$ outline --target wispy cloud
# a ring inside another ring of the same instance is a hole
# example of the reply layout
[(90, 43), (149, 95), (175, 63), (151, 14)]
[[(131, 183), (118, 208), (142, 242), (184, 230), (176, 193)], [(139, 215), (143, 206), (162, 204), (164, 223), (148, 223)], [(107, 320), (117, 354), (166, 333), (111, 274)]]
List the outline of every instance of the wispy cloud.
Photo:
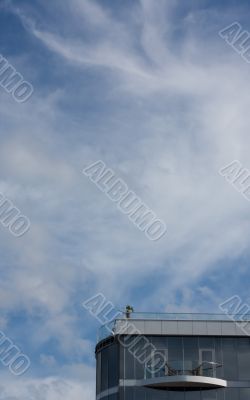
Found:
[[(105, 7), (101, 2), (73, 0), (67, 4), (57, 1), (47, 5), (38, 0), (34, 2), (10, 2), (8, 9), (16, 19), (16, 31), (23, 25), (20, 51), (26, 52), (27, 40), (31, 52), (25, 57), (9, 48), (9, 57), (33, 74), (36, 90), (31, 101), (20, 106), (4, 93), (0, 92), (2, 129), (1, 133), (0, 166), (2, 173), (0, 189), (32, 219), (32, 230), (17, 242), (0, 230), (2, 262), (1, 288), (2, 320), (7, 330), (16, 331), (15, 312), (22, 314), (21, 326), (30, 333), (29, 347), (38, 364), (39, 374), (46, 375), (46, 364), (57, 378), (35, 378), (36, 373), (19, 387), (20, 397), (13, 386), (10, 396), (27, 399), (31, 390), (38, 399), (42, 384), (46, 385), (48, 399), (57, 399), (62, 387), (72, 385), (65, 391), (70, 399), (87, 398), (77, 382), (65, 383), (61, 373), (75, 363), (74, 374), (82, 358), (91, 365), (82, 372), (87, 376), (93, 373), (94, 322), (85, 323), (86, 316), (78, 308), (84, 298), (100, 290), (121, 308), (129, 298), (139, 308), (159, 310), (190, 310), (213, 307), (220, 301), (213, 279), (221, 271), (226, 272), (236, 260), (249, 258), (249, 205), (218, 175), (219, 168), (236, 158), (249, 169), (249, 118), (248, 66), (221, 41), (218, 32), (226, 23), (224, 14), (211, 6), (211, 10), (183, 8), (181, 2), (149, 1), (134, 2), (133, 6)], [(82, 168), (101, 158), (168, 224), (168, 234), (162, 243), (149, 243), (81, 173)], [(223, 300), (237, 285), (237, 281), (223, 279), (216, 283)], [(85, 379), (84, 384), (90, 399), (93, 394)], [(239, 276), (247, 276), (243, 266), (239, 271)]]

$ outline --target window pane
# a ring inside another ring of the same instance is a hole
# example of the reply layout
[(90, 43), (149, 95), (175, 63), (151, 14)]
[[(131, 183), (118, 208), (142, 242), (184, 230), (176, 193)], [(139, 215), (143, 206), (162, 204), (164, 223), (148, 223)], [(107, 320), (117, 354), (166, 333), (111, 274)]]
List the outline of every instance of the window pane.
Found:
[(168, 344), (168, 356), (169, 362), (171, 365), (171, 361), (175, 361), (177, 360), (182, 362), (183, 360), (183, 345), (182, 338), (180, 337), (169, 337)]
[(216, 377), (218, 378), (222, 378), (223, 370), (222, 366), (223, 362), (222, 357), (221, 338), (215, 338), (215, 362), (218, 363), (218, 367), (216, 369)]
[(224, 378), (228, 380), (237, 380), (238, 378), (238, 365), (236, 343), (235, 339), (229, 338), (224, 338), (223, 337), (222, 342), (223, 364)]
[(112, 394), (114, 395), (109, 395), (108, 398), (108, 400), (118, 400), (118, 395), (116, 394)]
[(101, 361), (101, 391), (108, 389), (108, 348), (102, 350)]
[(242, 380), (250, 380), (250, 342), (249, 338), (238, 338), (238, 355), (239, 375), (239, 379)]
[(186, 360), (198, 360), (199, 356), (198, 345), (198, 338), (185, 337), (183, 338), (184, 352), (184, 356)]
[(217, 390), (213, 389), (209, 390), (202, 390), (201, 393), (201, 399), (204, 400), (217, 400), (218, 396), (217, 398)]
[[(125, 395), (124, 399), (127, 400), (146, 400), (146, 394), (148, 391), (148, 389), (135, 387), (126, 387), (125, 390)], [(157, 398), (158, 397), (154, 398), (157, 399)]]
[(120, 372), (119, 379), (124, 379), (125, 377), (125, 350), (123, 345), (119, 345), (119, 370)]
[(124, 394), (124, 400), (134, 400), (134, 388), (130, 387), (125, 387)]
[(140, 362), (136, 359), (134, 360), (135, 370), (135, 374), (134, 379), (144, 379), (144, 373), (145, 363)]
[(213, 337), (199, 337), (199, 347), (202, 348), (208, 348), (213, 349), (215, 346), (215, 342)]
[(249, 400), (250, 398), (250, 389), (248, 388), (243, 388), (245, 389), (240, 389), (240, 400)]
[(135, 374), (134, 367), (134, 357), (127, 349), (125, 352), (125, 379), (134, 379)]
[(156, 336), (151, 338), (151, 342), (156, 348), (157, 349), (166, 349), (168, 346), (168, 337), (160, 336)]
[(225, 389), (225, 400), (239, 400), (239, 389), (237, 388), (229, 388)]
[(118, 348), (117, 344), (114, 344), (109, 347), (108, 348), (108, 358), (109, 356), (108, 365), (108, 377), (109, 381), (108, 386), (109, 388), (114, 387), (118, 385)]
[(185, 393), (183, 390), (182, 392), (176, 391), (169, 391), (169, 400), (185, 400)]
[(187, 371), (194, 371), (199, 365), (199, 355), (198, 342), (198, 338), (185, 337), (183, 338), (184, 352), (184, 370)]
[(187, 391), (185, 394), (185, 400), (201, 400), (201, 397), (200, 390), (198, 391)]
[(96, 382), (96, 386), (97, 394), (99, 394), (101, 390), (101, 352), (100, 352), (98, 353), (97, 354), (97, 365)]

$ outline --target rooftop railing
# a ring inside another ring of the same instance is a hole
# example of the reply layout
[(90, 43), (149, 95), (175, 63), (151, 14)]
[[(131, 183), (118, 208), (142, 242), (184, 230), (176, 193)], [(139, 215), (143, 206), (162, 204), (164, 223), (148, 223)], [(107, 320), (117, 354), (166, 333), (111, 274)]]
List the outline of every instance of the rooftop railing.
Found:
[(138, 313), (134, 312), (130, 314), (130, 319), (154, 320), (206, 320), (217, 321), (228, 320), (228, 318), (233, 319), (236, 321), (250, 321), (250, 314), (228, 314), (222, 313), (224, 314), (208, 313), (160, 313), (142, 312)]

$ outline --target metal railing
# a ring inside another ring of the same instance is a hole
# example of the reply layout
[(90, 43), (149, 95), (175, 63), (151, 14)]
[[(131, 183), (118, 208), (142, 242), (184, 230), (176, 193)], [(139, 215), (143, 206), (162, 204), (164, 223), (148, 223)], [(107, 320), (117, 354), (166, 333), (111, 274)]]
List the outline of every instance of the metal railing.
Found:
[(171, 360), (165, 363), (162, 369), (155, 371), (149, 363), (145, 364), (144, 369), (144, 379), (149, 379), (161, 377), (173, 376), (188, 375), (193, 376), (216, 377), (218, 368), (222, 367), (222, 364), (215, 362), (208, 361), (190, 360), (185, 361), (181, 360)]
[(130, 319), (149, 320), (187, 320), (200, 321), (204, 320), (217, 321), (222, 321), (228, 320), (229, 317), (237, 321), (250, 321), (250, 314), (228, 314), (222, 313), (218, 314), (214, 313), (164, 313), (138, 312), (134, 312), (130, 314)]

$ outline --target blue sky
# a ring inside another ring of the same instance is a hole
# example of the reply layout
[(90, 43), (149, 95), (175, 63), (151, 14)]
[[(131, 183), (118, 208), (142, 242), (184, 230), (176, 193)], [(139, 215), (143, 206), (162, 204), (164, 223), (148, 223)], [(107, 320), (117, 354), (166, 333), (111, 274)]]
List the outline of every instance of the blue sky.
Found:
[[(27, 103), (19, 104), (1, 88), (0, 93), (1, 108), (0, 191), (13, 201), (31, 221), (31, 230), (21, 238), (14, 238), (6, 228), (0, 226), (1, 273), (0, 285), (1, 303), (0, 327), (31, 359), (31, 368), (23, 377), (13, 377), (7, 368), (0, 366), (1, 380), (0, 400), (58, 400), (63, 392), (65, 400), (93, 400), (95, 396), (95, 370), (94, 349), (98, 324), (81, 306), (82, 302), (100, 291), (120, 309), (129, 303), (138, 311), (181, 312), (220, 312), (219, 303), (236, 294), (249, 303), (249, 232), (250, 204), (217, 171), (237, 158), (245, 168), (250, 169), (249, 154), (249, 84), (250, 66), (217, 33), (236, 20), (246, 30), (250, 30), (249, 1), (239, 1), (109, 0), (55, 0), (47, 2), (40, 0), (2, 0), (0, 4), (1, 54), (34, 86), (34, 94)], [(149, 241), (82, 172), (83, 168), (101, 158), (167, 225), (167, 234), (157, 242)]]

